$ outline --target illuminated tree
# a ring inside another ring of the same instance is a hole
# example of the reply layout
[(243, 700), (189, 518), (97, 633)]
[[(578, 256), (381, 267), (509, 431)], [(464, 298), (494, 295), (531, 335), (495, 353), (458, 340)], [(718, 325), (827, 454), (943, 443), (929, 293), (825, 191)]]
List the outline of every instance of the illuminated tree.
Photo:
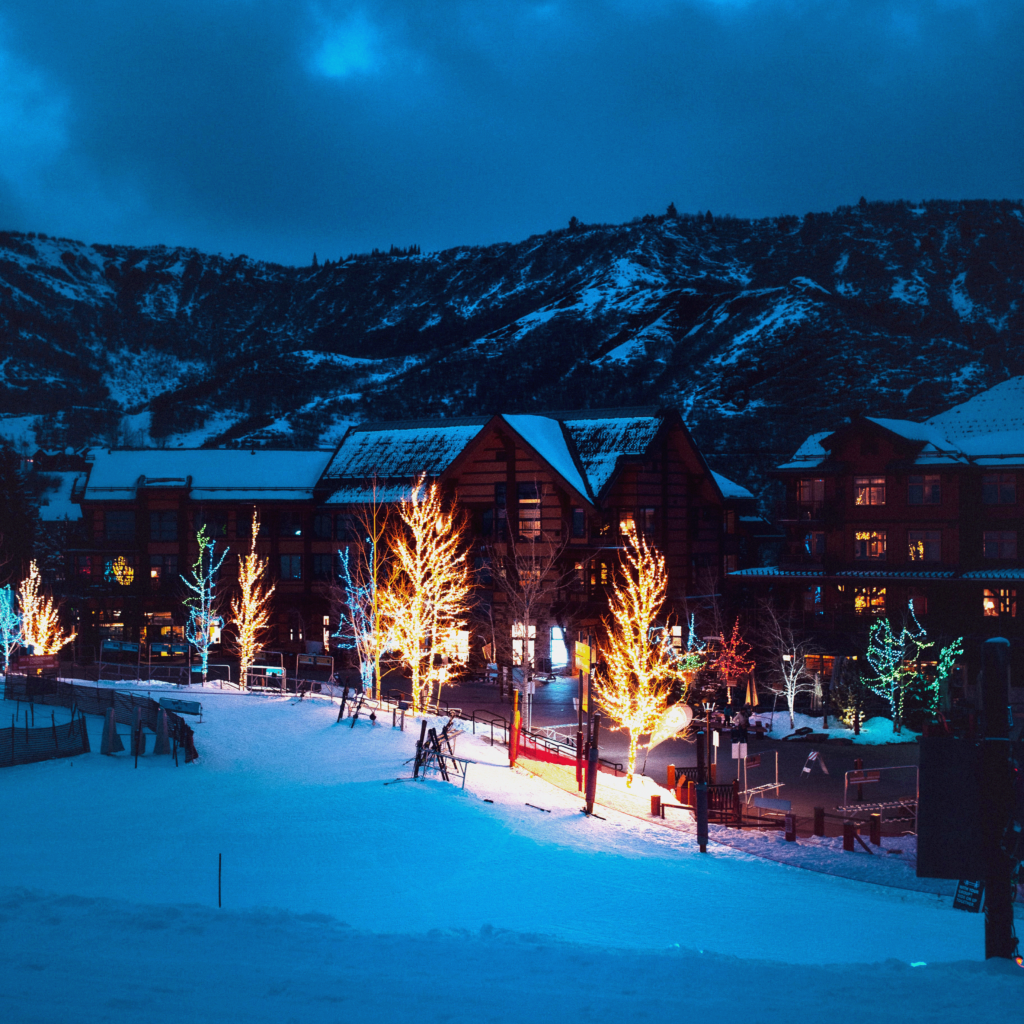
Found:
[(252, 518), (252, 534), (249, 554), (239, 556), (239, 595), (231, 601), (232, 623), (237, 630), (236, 647), (240, 662), (239, 684), (243, 689), (247, 684), (247, 673), (262, 645), (261, 640), (270, 622), (270, 600), (276, 585), (267, 583), (266, 576), (269, 560), (258, 555), (256, 548), (259, 523), (255, 508)]
[(180, 576), (191, 594), (184, 599), (189, 611), (189, 619), (185, 628), (186, 639), (200, 653), (202, 669), (202, 684), (206, 685), (208, 672), (209, 650), (212, 643), (212, 632), (217, 622), (217, 574), (230, 548), (226, 548), (219, 558), (216, 557), (216, 542), (207, 536), (205, 524), (197, 532), (198, 554), (197, 559), (192, 568), (191, 578)]
[(24, 641), (21, 615), (17, 610), (13, 593), (9, 585), (0, 589), (0, 654), (3, 658), (3, 672), (7, 673), (11, 656)]
[(790, 729), (795, 727), (795, 703), (798, 695), (814, 689), (814, 678), (807, 665), (808, 656), (816, 653), (816, 648), (808, 641), (798, 638), (788, 620), (781, 618), (773, 605), (766, 601), (761, 606), (758, 627), (760, 645), (767, 657), (769, 670), (769, 687), (772, 693), (785, 698), (790, 720)]
[(465, 542), (465, 524), (453, 511), (444, 509), (436, 482), (426, 489), (422, 475), (414, 484), (410, 500), (402, 502), (399, 512), (401, 522), (389, 531), (389, 547), (394, 560), (388, 584), (377, 594), (387, 620), (393, 646), (410, 670), (413, 707), (416, 714), (437, 699), (455, 667), (464, 661), (466, 654), (460, 635), (465, 630), (471, 579)]
[(743, 640), (739, 630), (738, 617), (735, 622), (730, 637), (727, 641), (723, 632), (719, 634), (719, 648), (714, 656), (713, 667), (725, 683), (730, 701), (732, 688), (739, 685), (741, 681), (754, 667), (754, 661), (747, 657), (751, 647)]
[(23, 645), (32, 648), (34, 654), (49, 655), (58, 653), (65, 645), (75, 638), (76, 633), (65, 634), (60, 630), (58, 609), (52, 599), (41, 592), (41, 581), (37, 564), (34, 560), (30, 562), (29, 575), (23, 580), (19, 590), (18, 601), (21, 611)]
[(355, 549), (355, 558), (350, 548), (339, 550), (341, 577), (340, 613), (337, 631), (333, 634), (342, 647), (354, 650), (359, 660), (361, 681), (364, 691), (371, 692), (379, 699), (381, 692), (381, 657), (394, 647), (392, 635), (393, 624), (386, 613), (381, 577), (384, 571), (382, 549), (388, 526), (387, 509), (377, 497), (377, 484), (374, 480), (370, 504), (357, 516), (364, 541)]
[(923, 689), (926, 704), (931, 711), (937, 711), (942, 684), (950, 675), (956, 658), (963, 653), (961, 637), (941, 650), (935, 678), (928, 680), (920, 670), (920, 660), (923, 653), (935, 645), (918, 621), (911, 601), (909, 605), (909, 617), (914, 629), (905, 625), (899, 634), (895, 634), (887, 618), (876, 622), (870, 626), (867, 659), (876, 676), (864, 680), (871, 690), (886, 699), (890, 706), (894, 733), (901, 733), (907, 695), (915, 688)]
[(656, 619), (664, 604), (667, 591), (667, 574), (664, 556), (637, 534), (634, 524), (628, 523), (622, 557), (609, 599), (611, 619), (604, 622), (606, 637), (603, 649), (607, 677), (595, 679), (594, 692), (600, 705), (629, 735), (627, 786), (632, 784), (639, 738), (657, 729), (667, 711), (671, 680), (676, 676), (677, 657)]

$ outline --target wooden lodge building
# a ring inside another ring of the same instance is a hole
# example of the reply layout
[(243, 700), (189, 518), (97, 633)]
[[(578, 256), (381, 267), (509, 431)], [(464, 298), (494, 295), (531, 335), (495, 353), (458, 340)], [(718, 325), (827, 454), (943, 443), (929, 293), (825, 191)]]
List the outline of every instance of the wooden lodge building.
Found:
[(884, 615), (899, 629), (911, 601), (920, 623), (940, 645), (962, 635), (966, 639), (961, 682), (971, 687), (980, 668), (980, 645), (987, 637), (1001, 636), (1011, 640), (1013, 699), (1024, 703), (1024, 494), (1024, 378), (1015, 378), (923, 423), (858, 415), (834, 431), (811, 434), (790, 460), (773, 471), (786, 489), (776, 520), (786, 537), (777, 565), (745, 568), (731, 574), (731, 580), (745, 584), (749, 599), (770, 594), (775, 603), (791, 609), (833, 655), (863, 655), (870, 623)]
[[(556, 554), (558, 585), (537, 621), (527, 624), (513, 657), (528, 639), (538, 665), (551, 661), (551, 643), (599, 622), (625, 524), (631, 521), (667, 555), (672, 610), (684, 615), (686, 602), (709, 592), (727, 571), (756, 563), (756, 546), (766, 524), (756, 516), (753, 494), (709, 470), (676, 410), (634, 409), (367, 424), (351, 427), (335, 450), (93, 450), (71, 496), (82, 512), (80, 542), (69, 551), (64, 597), (76, 614), (81, 646), (93, 650), (102, 637), (155, 642), (181, 639), (184, 620), (182, 575), (197, 557), (196, 531), (203, 524), (219, 545), (231, 548), (224, 566), (224, 614), (237, 570), (237, 556), (247, 551), (254, 508), (260, 520), (259, 551), (269, 558), (275, 585), (272, 647), (286, 652), (318, 649), (336, 628), (328, 588), (338, 572), (338, 549), (361, 542), (357, 516), (374, 498), (392, 504), (409, 495), (412, 480), (424, 473), (465, 513), (478, 585), (478, 610), (510, 632), (491, 573), (495, 561), (517, 551), (539, 561)], [(487, 631), (474, 628), (474, 661)]]

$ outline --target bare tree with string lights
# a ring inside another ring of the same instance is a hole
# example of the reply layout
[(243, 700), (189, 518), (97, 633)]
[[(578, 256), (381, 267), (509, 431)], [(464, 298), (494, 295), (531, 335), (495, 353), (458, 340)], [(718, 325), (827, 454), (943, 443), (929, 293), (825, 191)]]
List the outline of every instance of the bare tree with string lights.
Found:
[(678, 676), (678, 658), (665, 631), (657, 622), (667, 596), (667, 571), (664, 555), (637, 533), (634, 524), (628, 523), (621, 558), (609, 598), (610, 619), (604, 621), (606, 635), (602, 650), (607, 677), (595, 679), (594, 690), (596, 699), (612, 720), (626, 730), (629, 736), (627, 787), (632, 785), (639, 739), (657, 730), (667, 712), (672, 683)]
[(32, 648), (34, 654), (41, 655), (57, 654), (65, 645), (73, 640), (77, 634), (63, 632), (59, 623), (59, 610), (53, 599), (43, 593), (37, 564), (33, 559), (30, 563), (29, 573), (22, 582), (19, 591), (18, 602), (20, 607), (23, 643), (27, 647)]
[(445, 507), (436, 482), (427, 487), (423, 475), (414, 483), (410, 499), (402, 501), (397, 522), (389, 531), (389, 548), (393, 562), (387, 583), (378, 596), (389, 624), (391, 643), (410, 671), (413, 708), (415, 713), (434, 703), (455, 669), (464, 662), (468, 652), (463, 641), (472, 582), (465, 539), (466, 526), (459, 514)]
[(191, 577), (180, 577), (190, 592), (184, 602), (189, 611), (189, 618), (185, 628), (186, 639), (194, 646), (200, 655), (202, 670), (202, 685), (206, 685), (208, 674), (209, 650), (212, 644), (213, 629), (218, 621), (217, 610), (218, 599), (217, 580), (219, 570), (230, 548), (226, 548), (218, 559), (216, 553), (216, 542), (207, 536), (205, 523), (197, 532), (198, 555), (191, 572)]
[(270, 600), (276, 586), (266, 580), (269, 559), (260, 557), (255, 547), (260, 524), (255, 508), (252, 517), (252, 533), (249, 553), (239, 557), (239, 569), (238, 574), (239, 594), (231, 600), (232, 623), (237, 631), (235, 644), (240, 661), (239, 686), (244, 689), (248, 683), (248, 672), (263, 645), (261, 641), (269, 625), (270, 619)]

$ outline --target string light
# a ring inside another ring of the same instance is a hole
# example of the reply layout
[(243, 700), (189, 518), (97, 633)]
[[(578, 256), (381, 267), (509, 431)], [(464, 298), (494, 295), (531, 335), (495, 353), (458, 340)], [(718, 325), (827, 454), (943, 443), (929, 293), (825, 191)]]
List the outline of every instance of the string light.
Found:
[(240, 661), (239, 683), (241, 688), (246, 688), (249, 669), (262, 649), (261, 638), (270, 623), (270, 599), (275, 590), (275, 584), (267, 584), (265, 576), (270, 560), (257, 555), (256, 541), (259, 530), (259, 521), (255, 508), (252, 518), (252, 534), (249, 554), (239, 556), (239, 595), (231, 601), (232, 623), (237, 629), (236, 647)]
[(65, 634), (60, 628), (58, 609), (52, 599), (41, 592), (41, 581), (37, 563), (33, 560), (30, 564), (29, 574), (22, 582), (18, 595), (21, 612), (23, 643), (33, 649), (33, 653), (39, 655), (50, 655), (58, 653), (65, 645), (75, 639), (76, 633)]
[(465, 522), (453, 512), (444, 508), (436, 482), (426, 489), (423, 475), (414, 484), (410, 500), (401, 502), (399, 513), (401, 523), (389, 532), (389, 545), (394, 568), (378, 599), (390, 626), (389, 633), (395, 650), (410, 670), (413, 709), (416, 714), (433, 702), (467, 653), (458, 641), (460, 631), (465, 631), (471, 582), (465, 543)]
[(187, 588), (192, 592), (184, 601), (191, 611), (185, 629), (186, 638), (200, 653), (202, 669), (202, 685), (206, 686), (208, 670), (209, 649), (213, 641), (213, 630), (220, 623), (215, 611), (217, 574), (228, 552), (228, 548), (216, 559), (216, 542), (207, 536), (205, 523), (196, 534), (199, 548), (197, 559), (192, 568), (192, 579), (180, 576)]
[(0, 589), (0, 655), (3, 659), (3, 670), (6, 676), (11, 656), (24, 641), (22, 629), (22, 619), (17, 609), (11, 587), (7, 585)]
[(729, 690), (738, 685), (740, 680), (754, 669), (755, 662), (746, 656), (751, 647), (743, 640), (739, 630), (739, 621), (737, 617), (734, 624), (730, 637), (727, 641), (724, 634), (719, 634), (720, 647), (714, 661), (714, 666)]
[(927, 633), (917, 620), (912, 599), (909, 603), (910, 618), (914, 628), (910, 629), (905, 625), (899, 634), (895, 634), (887, 618), (873, 623), (869, 630), (867, 660), (877, 677), (864, 680), (870, 689), (886, 699), (891, 709), (894, 733), (901, 733), (907, 694), (916, 686), (922, 690), (927, 708), (932, 712), (938, 710), (942, 683), (951, 675), (956, 658), (963, 654), (962, 637), (941, 650), (935, 677), (930, 681), (920, 672), (919, 661), (925, 651), (935, 646), (935, 642), (928, 640)]
[(603, 651), (607, 678), (595, 678), (594, 693), (601, 706), (614, 721), (629, 733), (627, 787), (632, 785), (639, 739), (642, 735), (655, 732), (666, 714), (671, 680), (676, 673), (677, 656), (655, 620), (664, 604), (667, 592), (667, 572), (664, 556), (636, 532), (635, 524), (627, 521), (622, 556), (609, 598), (610, 620), (604, 620), (606, 635)]

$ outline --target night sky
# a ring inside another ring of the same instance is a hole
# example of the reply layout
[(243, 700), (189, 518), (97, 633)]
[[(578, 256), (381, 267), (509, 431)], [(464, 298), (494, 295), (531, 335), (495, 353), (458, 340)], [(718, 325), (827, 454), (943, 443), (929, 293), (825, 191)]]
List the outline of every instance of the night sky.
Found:
[(1018, 198), (1024, 195), (1024, 7), (1020, 1), (734, 0), (603, 0), (533, 3), (526, 0), (385, 0), (366, 3), (253, 0), (5, 0), (0, 7), (0, 228), (48, 233), (100, 242), (180, 244), (301, 264), (393, 244), (435, 248), (518, 239), (568, 222), (617, 222), (667, 207), (749, 216), (808, 212), (867, 199)]

